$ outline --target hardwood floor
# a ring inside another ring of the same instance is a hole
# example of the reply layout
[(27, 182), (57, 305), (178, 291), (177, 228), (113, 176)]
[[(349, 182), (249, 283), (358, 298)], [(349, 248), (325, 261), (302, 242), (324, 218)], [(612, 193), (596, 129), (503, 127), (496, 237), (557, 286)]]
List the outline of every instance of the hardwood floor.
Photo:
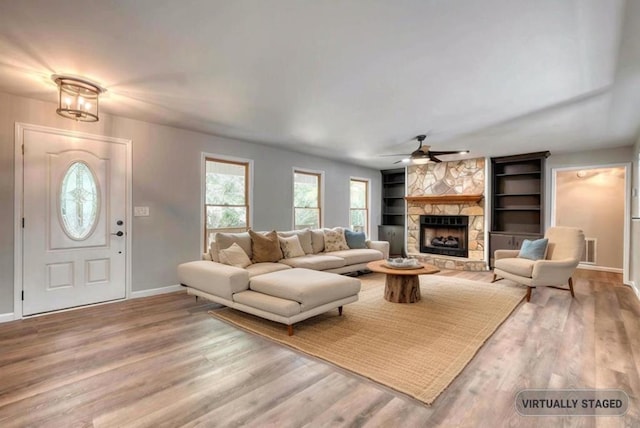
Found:
[[(622, 285), (620, 274), (580, 271), (574, 276), (576, 296), (573, 300), (568, 292), (544, 288), (534, 290), (530, 303), (522, 303), (477, 354), (468, 366), (431, 407), (341, 369), (237, 329), (209, 316), (206, 311), (217, 306), (180, 293), (144, 298), (0, 324), (0, 427), (184, 427), (245, 426), (309, 427), (340, 426), (387, 427), (454, 426), (532, 427), (539, 426), (598, 427), (640, 426), (638, 399), (640, 392), (640, 304), (631, 289)], [(521, 417), (515, 412), (514, 397), (523, 388), (621, 388), (630, 396), (630, 409), (624, 417)], [(492, 274), (446, 271), (441, 274), (489, 282)]]

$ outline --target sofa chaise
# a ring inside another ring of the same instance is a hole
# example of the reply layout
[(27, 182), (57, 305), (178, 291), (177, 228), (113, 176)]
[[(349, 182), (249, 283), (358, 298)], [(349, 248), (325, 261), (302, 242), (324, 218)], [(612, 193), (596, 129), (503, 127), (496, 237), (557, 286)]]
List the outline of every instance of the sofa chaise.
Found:
[[(181, 284), (186, 287), (189, 294), (205, 298), (214, 302), (287, 325), (289, 335), (293, 335), (293, 324), (308, 318), (337, 308), (341, 316), (343, 305), (357, 301), (360, 288), (359, 279), (339, 274), (354, 273), (367, 270), (367, 262), (388, 258), (389, 242), (364, 240), (364, 234), (349, 240), (353, 234), (340, 228), (330, 229), (311, 229), (283, 232), (269, 232), (217, 233), (208, 253), (203, 254), (203, 260), (184, 263), (178, 266), (178, 276)], [(280, 253), (275, 252), (276, 242)], [(270, 248), (265, 253), (265, 246)]]

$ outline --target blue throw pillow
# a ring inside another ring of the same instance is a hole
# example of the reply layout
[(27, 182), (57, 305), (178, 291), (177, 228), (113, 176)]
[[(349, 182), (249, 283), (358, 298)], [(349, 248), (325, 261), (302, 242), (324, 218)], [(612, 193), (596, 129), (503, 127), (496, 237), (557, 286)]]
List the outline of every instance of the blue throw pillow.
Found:
[(522, 246), (518, 255), (519, 258), (524, 258), (532, 260), (539, 260), (545, 258), (548, 242), (547, 237), (542, 239), (534, 240), (533, 241), (526, 239), (522, 242)]
[(366, 236), (364, 232), (355, 232), (345, 228), (345, 236), (347, 244), (350, 249), (366, 249)]

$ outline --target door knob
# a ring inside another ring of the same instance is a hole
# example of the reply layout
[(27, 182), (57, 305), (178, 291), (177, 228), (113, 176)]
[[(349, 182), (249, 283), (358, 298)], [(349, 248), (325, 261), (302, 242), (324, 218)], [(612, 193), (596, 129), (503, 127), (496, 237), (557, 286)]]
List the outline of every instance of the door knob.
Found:
[(124, 235), (125, 234), (121, 231), (116, 232), (118, 233), (111, 233), (111, 235), (115, 235), (120, 237)]

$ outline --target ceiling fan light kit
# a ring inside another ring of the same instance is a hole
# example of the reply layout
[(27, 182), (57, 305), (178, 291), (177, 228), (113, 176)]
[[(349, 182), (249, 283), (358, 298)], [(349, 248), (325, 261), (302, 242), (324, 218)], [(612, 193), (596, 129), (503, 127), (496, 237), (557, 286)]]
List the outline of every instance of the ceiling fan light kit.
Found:
[(460, 151), (433, 151), (429, 150), (429, 146), (423, 146), (423, 142), (428, 135), (425, 134), (414, 137), (419, 143), (419, 147), (408, 156), (398, 161), (394, 162), (394, 164), (400, 163), (409, 164), (416, 164), (439, 163), (443, 161), (437, 157), (441, 155), (462, 154), (470, 153), (468, 150)]

